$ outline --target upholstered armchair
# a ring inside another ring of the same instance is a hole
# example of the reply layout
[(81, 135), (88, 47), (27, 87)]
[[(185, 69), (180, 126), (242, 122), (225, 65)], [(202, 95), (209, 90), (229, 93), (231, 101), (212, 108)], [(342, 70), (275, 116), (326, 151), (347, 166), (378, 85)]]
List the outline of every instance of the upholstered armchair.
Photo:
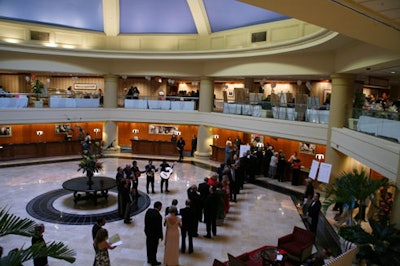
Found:
[(287, 254), (290, 259), (300, 262), (304, 261), (311, 255), (313, 246), (315, 239), (315, 234), (311, 232), (301, 228), (295, 226), (292, 233), (279, 238), (278, 241), (278, 248), (284, 250)]

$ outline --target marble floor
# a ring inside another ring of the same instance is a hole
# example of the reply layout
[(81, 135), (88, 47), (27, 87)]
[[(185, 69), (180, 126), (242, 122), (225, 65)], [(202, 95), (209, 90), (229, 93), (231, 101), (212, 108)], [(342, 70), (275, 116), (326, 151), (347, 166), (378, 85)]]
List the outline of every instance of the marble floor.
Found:
[[(264, 245), (276, 245), (279, 237), (292, 231), (293, 225), (305, 228), (301, 218), (290, 196), (286, 195), (251, 184), (245, 184), (244, 188), (238, 196), (238, 203), (231, 203), (231, 208), (223, 224), (217, 228), (217, 236), (210, 239), (204, 238), (205, 230), (205, 224), (199, 223), (199, 232), (200, 236), (194, 239), (194, 254), (180, 254), (180, 265), (211, 265), (215, 257), (222, 261), (227, 261), (227, 253), (237, 255)], [(79, 163), (75, 160), (60, 161), (53, 157), (51, 162), (44, 163), (41, 159), (34, 162), (28, 160), (12, 166), (0, 165), (2, 184), (0, 188), (0, 197), (1, 207), (9, 208), (12, 213), (21, 217), (27, 217), (41, 223), (42, 221), (30, 217), (26, 210), (26, 205), (35, 197), (51, 190), (60, 189), (63, 182), (71, 178), (82, 176), (77, 170)], [(112, 265), (147, 265), (144, 229), (144, 211), (133, 217), (133, 224), (124, 224), (122, 220), (108, 223), (104, 226), (111, 235), (118, 233), (123, 241), (122, 245), (109, 252)], [(151, 207), (155, 201), (161, 201), (163, 205), (162, 215), (165, 208), (174, 199), (178, 200), (178, 208), (183, 208), (187, 196), (186, 191), (190, 185), (201, 183), (205, 176), (210, 176), (213, 172), (211, 166), (218, 166), (215, 162), (203, 161), (203, 166), (190, 163), (193, 158), (185, 158), (185, 162), (176, 164), (169, 182), (170, 194), (160, 193), (160, 178), (156, 176), (156, 194), (150, 194)], [(75, 265), (91, 265), (94, 258), (91, 235), (91, 225), (68, 225), (49, 223), (44, 222), (46, 229), (44, 236), (46, 241), (62, 241), (77, 252)], [(55, 208), (65, 212), (76, 213), (99, 213), (116, 207), (116, 201), (112, 199), (115, 195), (111, 192), (111, 200), (106, 203), (102, 203), (96, 208), (92, 208), (83, 202), (71, 205), (72, 194), (61, 201), (57, 201)], [(114, 177), (118, 166), (122, 166), (132, 162), (132, 156), (125, 155), (121, 156), (116, 155), (102, 159), (104, 168), (100, 175)], [(12, 235), (0, 238), (6, 255), (10, 249), (30, 245), (30, 239)], [(163, 261), (164, 249), (164, 243), (160, 241), (157, 257), (159, 261)], [(68, 265), (70, 263), (49, 258), (49, 266)], [(143, 173), (139, 182), (139, 190), (145, 192), (145, 177)], [(145, 158), (136, 158), (140, 169), (144, 169), (147, 162)], [(299, 191), (304, 191), (304, 187), (300, 186), (295, 188)], [(156, 160), (154, 163), (157, 167), (161, 162)], [(284, 186), (290, 186), (289, 182), (284, 184)], [(29, 262), (23, 265), (34, 265)]]

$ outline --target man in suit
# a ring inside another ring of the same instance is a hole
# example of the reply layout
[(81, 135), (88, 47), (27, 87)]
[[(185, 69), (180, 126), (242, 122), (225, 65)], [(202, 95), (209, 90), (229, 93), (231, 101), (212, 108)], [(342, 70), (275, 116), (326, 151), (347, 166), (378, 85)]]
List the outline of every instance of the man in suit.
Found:
[(320, 193), (318, 192), (317, 191), (314, 195), (314, 196), (313, 200), (308, 209), (308, 216), (310, 221), (311, 219), (310, 227), (310, 231), (316, 233), (317, 229), (317, 226), (319, 218), (320, 208), (321, 210)]
[(200, 220), (201, 222), (202, 216), (202, 204), (201, 200), (200, 195), (198, 192), (198, 190), (197, 185), (193, 185), (187, 190), (188, 198), (191, 203), (191, 207), (193, 211), (194, 211), (196, 215), (195, 224), (195, 231), (193, 235), (193, 237), (197, 237), (198, 235), (198, 224)]
[(184, 139), (181, 136), (179, 140), (178, 140), (176, 145), (179, 152), (179, 160), (178, 160), (179, 162), (183, 160), (184, 157), (183, 156), (184, 149), (185, 143)]
[(195, 210), (191, 208), (191, 201), (187, 199), (185, 203), (186, 207), (185, 208), (181, 208), (179, 212), (182, 218), (181, 237), (181, 252), (185, 254), (186, 248), (186, 234), (188, 237), (188, 250), (189, 254), (193, 253), (193, 237), (197, 230), (196, 225), (197, 218), (196, 215)]
[[(210, 185), (208, 183), (208, 177), (205, 177), (204, 180), (204, 182), (199, 184), (198, 187), (198, 191), (200, 194), (201, 208), (200, 213), (203, 213), (204, 205), (205, 200), (207, 196), (209, 193), (209, 189)], [(199, 218), (200, 223), (202, 220), (202, 214)]]
[(156, 201), (153, 209), (148, 209), (145, 215), (145, 227), (144, 229), (146, 236), (147, 260), (152, 266), (161, 265), (161, 262), (157, 261), (156, 256), (158, 247), (159, 239), (163, 240), (162, 221), (162, 217), (160, 213), (162, 206), (162, 202)]
[(207, 234), (203, 236), (210, 239), (211, 237), (211, 231), (215, 237), (217, 234), (217, 229), (216, 225), (218, 206), (219, 197), (216, 193), (216, 188), (210, 185), (209, 189), (209, 193), (206, 198), (204, 206), (204, 220), (206, 224), (206, 228)]

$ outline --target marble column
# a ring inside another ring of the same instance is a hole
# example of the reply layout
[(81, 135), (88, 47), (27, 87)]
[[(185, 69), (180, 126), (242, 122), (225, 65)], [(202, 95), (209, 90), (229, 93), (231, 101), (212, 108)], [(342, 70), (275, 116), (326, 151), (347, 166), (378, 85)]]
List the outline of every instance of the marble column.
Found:
[(214, 88), (213, 84), (214, 84), (212, 79), (206, 77), (202, 77), (200, 81), (199, 96), (199, 106), (198, 108), (199, 112), (211, 112), (213, 111), (214, 101)]
[(351, 74), (335, 74), (331, 76), (332, 84), (332, 89), (330, 101), (330, 106), (334, 106), (334, 110), (330, 109), (329, 116), (328, 132), (326, 150), (326, 156), (325, 161), (332, 165), (331, 177), (337, 176), (344, 171), (350, 171), (349, 166), (350, 168), (348, 157), (340, 152), (332, 148), (330, 144), (331, 140), (331, 129), (335, 127), (341, 128), (347, 125), (348, 113), (352, 110), (352, 106), (354, 91), (354, 82), (355, 76)]
[(254, 84), (254, 79), (252, 78), (246, 78), (244, 79), (244, 83), (245, 89), (246, 87), (249, 91), (250, 92), (257, 92), (259, 91), (255, 91)]
[(197, 150), (194, 154), (195, 158), (208, 160), (210, 157), (211, 153), (211, 149), (210, 145), (211, 145), (213, 140), (212, 135), (212, 128), (203, 125), (199, 125), (198, 129), (198, 133)]
[[(106, 75), (104, 78), (105, 83), (104, 94), (104, 108), (118, 108), (118, 81), (119, 77), (116, 75)], [(109, 120), (103, 122), (103, 133), (102, 137), (105, 144), (104, 151), (119, 151), (120, 149), (118, 142), (118, 129), (117, 122), (113, 121), (107, 121)]]
[[(214, 101), (214, 92), (213, 79), (206, 77), (202, 77), (200, 81), (199, 98), (199, 106), (198, 108), (199, 112), (208, 112), (208, 113), (213, 111)], [(199, 125), (197, 135), (197, 148), (194, 154), (195, 158), (204, 159), (209, 159), (211, 153), (211, 149), (209, 145), (212, 144), (212, 131), (210, 127), (202, 126), (204, 125)]]
[(118, 106), (118, 82), (119, 76), (115, 75), (106, 75), (104, 78), (104, 82), (105, 86), (104, 91), (104, 108), (117, 108)]

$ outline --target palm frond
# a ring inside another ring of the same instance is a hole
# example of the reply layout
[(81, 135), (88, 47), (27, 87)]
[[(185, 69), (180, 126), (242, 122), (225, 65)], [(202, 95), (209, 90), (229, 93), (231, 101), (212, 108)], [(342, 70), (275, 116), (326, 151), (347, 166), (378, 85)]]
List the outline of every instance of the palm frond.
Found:
[(9, 210), (3, 207), (0, 211), (0, 237), (10, 234), (18, 235), (22, 236), (31, 237), (34, 235), (34, 230), (35, 222), (27, 218), (21, 218), (9, 213)]
[(60, 242), (54, 242), (54, 241), (47, 245), (47, 252), (48, 256), (54, 258), (64, 260), (71, 263), (75, 262), (76, 258), (75, 259), (76, 253), (74, 250), (69, 249), (64, 243)]

